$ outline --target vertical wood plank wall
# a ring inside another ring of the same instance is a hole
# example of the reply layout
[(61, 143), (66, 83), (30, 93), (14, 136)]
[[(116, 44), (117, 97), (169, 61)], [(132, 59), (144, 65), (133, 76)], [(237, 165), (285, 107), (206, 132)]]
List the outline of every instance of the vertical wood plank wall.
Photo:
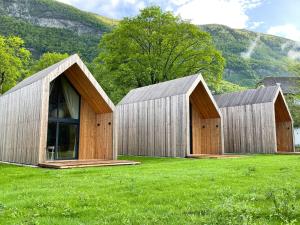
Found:
[(221, 118), (212, 118), (204, 119), (199, 112), (200, 109), (192, 103), (192, 121), (191, 119), (192, 125), (192, 150), (191, 154), (222, 154), (222, 136)]
[(276, 129), (277, 149), (277, 151), (292, 152), (294, 151), (294, 139), (293, 134), (294, 136), (293, 127), (293, 123), (288, 112), (288, 111), (284, 102), (284, 98), (281, 93), (279, 93), (275, 101), (275, 111)]
[(187, 141), (186, 137), (187, 129), (186, 95), (178, 95), (169, 97), (129, 104), (126, 104), (117, 106), (116, 115), (116, 146), (119, 154), (124, 155), (164, 156), (165, 157), (185, 157), (187, 150)]
[(90, 159), (94, 158), (101, 159), (116, 159), (116, 154), (113, 150), (113, 114), (114, 106), (87, 68), (76, 54), (63, 61), (36, 74), (36, 76), (30, 77), (31, 81), (27, 81), (28, 85), (24, 85), (12, 92), (4, 95), (0, 97), (0, 161), (4, 161), (11, 162), (36, 165), (46, 160), (46, 151), (48, 120), (49, 86), (50, 82), (60, 75), (65, 74), (70, 81), (84, 99), (82, 110), (80, 134), (81, 138), (80, 143), (82, 150), (81, 152), (79, 148), (79, 159)]
[(113, 126), (112, 121), (113, 123), (112, 113), (108, 113), (98, 114), (94, 111), (87, 101), (82, 97), (81, 103), (80, 126), (79, 152), (79, 159), (113, 159), (113, 137), (112, 139), (113, 132), (112, 128)]
[(212, 102), (209, 96), (202, 83), (199, 83), (190, 96), (189, 100), (192, 107), (192, 116), (191, 120), (192, 126), (192, 150), (191, 154), (222, 154), (223, 149), (222, 134), (221, 118), (218, 112)]
[(221, 108), (221, 111), (223, 115), (224, 145), (225, 153), (272, 153), (276, 152), (276, 128), (274, 110), (274, 105), (271, 101), (270, 103), (265, 103)]
[(294, 151), (293, 138), (293, 126), (292, 122), (288, 121), (286, 122), (276, 122), (276, 129), (277, 147), (277, 151), (290, 152)]
[(222, 145), (221, 132), (222, 132), (221, 125), (221, 119), (219, 118), (213, 118), (207, 119), (201, 118), (201, 115), (198, 111), (197, 107), (193, 106), (195, 107), (192, 107), (192, 143), (192, 150), (191, 154), (221, 154), (222, 149)]
[(29, 85), (25, 88), (20, 89), (6, 95), (1, 96), (0, 101), (0, 161), (28, 164), (38, 164), (39, 160), (40, 134), (41, 113), (42, 97), (42, 81), (38, 81)]

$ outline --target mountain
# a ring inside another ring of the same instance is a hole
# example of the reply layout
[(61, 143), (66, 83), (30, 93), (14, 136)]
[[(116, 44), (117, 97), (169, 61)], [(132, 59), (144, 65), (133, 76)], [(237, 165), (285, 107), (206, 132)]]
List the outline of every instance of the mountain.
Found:
[(98, 51), (97, 46), (102, 34), (111, 30), (112, 26), (109, 19), (90, 13), (88, 13), (62, 3), (51, 0), (0, 0), (0, 35), (17, 35), (24, 39), (27, 47), (32, 51), (33, 55), (37, 58), (45, 52), (65, 52), (70, 54), (78, 52), (86, 60), (90, 61), (97, 55)]
[[(98, 44), (104, 32), (110, 32), (112, 28), (119, 22), (96, 14), (85, 12), (68, 5), (52, 0), (0, 0), (0, 34), (5, 36), (10, 35), (17, 35), (24, 39), (26, 46), (33, 54), (35, 58), (46, 52), (79, 53), (85, 61), (90, 62), (98, 53)], [(215, 45), (222, 53), (225, 58), (227, 63), (224, 75), (226, 80), (242, 86), (254, 86), (258, 80), (266, 76), (288, 76), (292, 75), (287, 68), (292, 58), (300, 55), (299, 46), (293, 41), (284, 38), (242, 30), (232, 29), (228, 27), (220, 25), (204, 25), (199, 28), (208, 32), (212, 35)]]
[(254, 86), (261, 78), (268, 76), (291, 76), (295, 75), (288, 71), (289, 64), (298, 57), (300, 58), (300, 45), (294, 41), (280, 37), (254, 32), (242, 29), (234, 29), (221, 25), (204, 25), (199, 27), (206, 32), (210, 33), (217, 49), (221, 51), (223, 56), (226, 60), (226, 68), (224, 74), (224, 78), (229, 81), (244, 86)]

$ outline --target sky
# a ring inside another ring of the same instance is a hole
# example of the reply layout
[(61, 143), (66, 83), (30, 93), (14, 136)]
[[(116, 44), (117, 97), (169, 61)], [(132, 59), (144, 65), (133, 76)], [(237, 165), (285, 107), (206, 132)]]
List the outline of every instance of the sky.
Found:
[(190, 20), (193, 24), (222, 24), (234, 28), (246, 29), (275, 35), (285, 37), (300, 42), (300, 0), (166, 0), (162, 1), (156, 0), (57, 0), (76, 7), (82, 10), (92, 12), (115, 19), (120, 19), (137, 15), (139, 10), (148, 6), (157, 5), (163, 9), (168, 11), (172, 11), (175, 15), (179, 15), (184, 19)]

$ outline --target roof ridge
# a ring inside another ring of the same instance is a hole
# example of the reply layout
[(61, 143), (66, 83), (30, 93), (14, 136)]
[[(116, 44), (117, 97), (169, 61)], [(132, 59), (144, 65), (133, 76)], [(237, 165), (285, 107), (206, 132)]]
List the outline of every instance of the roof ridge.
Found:
[(133, 89), (129, 91), (125, 97), (120, 101), (118, 105), (122, 105), (131, 103), (140, 102), (148, 100), (152, 100), (171, 96), (181, 95), (187, 93), (192, 84), (199, 78), (197, 77), (201, 77), (201, 74), (193, 74), (195, 75), (191, 75), (183, 77), (150, 85)]
[(273, 101), (278, 90), (281, 90), (280, 86), (274, 86), (260, 87), (256, 89), (250, 89), (242, 91), (227, 93), (222, 94), (218, 95), (214, 95), (214, 97), (217, 103), (220, 108), (227, 107), (236, 106), (249, 105), (263, 103), (267, 102), (271, 102)]

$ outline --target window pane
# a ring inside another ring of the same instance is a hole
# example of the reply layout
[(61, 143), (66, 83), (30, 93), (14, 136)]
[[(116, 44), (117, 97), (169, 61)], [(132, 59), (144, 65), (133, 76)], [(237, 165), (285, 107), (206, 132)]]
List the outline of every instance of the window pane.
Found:
[(71, 118), (71, 116), (66, 103), (65, 99), (63, 95), (60, 95), (58, 106), (58, 116), (59, 118), (63, 118), (68, 119), (66, 118)]
[(79, 119), (79, 108), (80, 98), (76, 91), (74, 89), (66, 78), (62, 77), (61, 80), (61, 85), (62, 89), (61, 92), (62, 92), (59, 105), (59, 117), (62, 118), (66, 118)]
[(50, 89), (49, 106), (49, 117), (54, 118), (58, 117), (57, 116), (57, 112), (58, 90), (59, 90), (58, 85), (59, 81), (58, 83), (56, 80), (50, 83)]
[(55, 158), (55, 153), (56, 137), (56, 123), (50, 123), (52, 122), (48, 123), (48, 127), (47, 140), (47, 160), (54, 160)]
[(77, 149), (78, 137), (78, 125), (70, 124), (59, 124), (59, 135), (58, 140), (57, 159), (74, 159), (77, 157), (76, 153)]
[(79, 119), (80, 101), (80, 97), (79, 95), (71, 85), (67, 79), (62, 75), (51, 82), (50, 86), (49, 109), (49, 117), (52, 118), (75, 119)]

